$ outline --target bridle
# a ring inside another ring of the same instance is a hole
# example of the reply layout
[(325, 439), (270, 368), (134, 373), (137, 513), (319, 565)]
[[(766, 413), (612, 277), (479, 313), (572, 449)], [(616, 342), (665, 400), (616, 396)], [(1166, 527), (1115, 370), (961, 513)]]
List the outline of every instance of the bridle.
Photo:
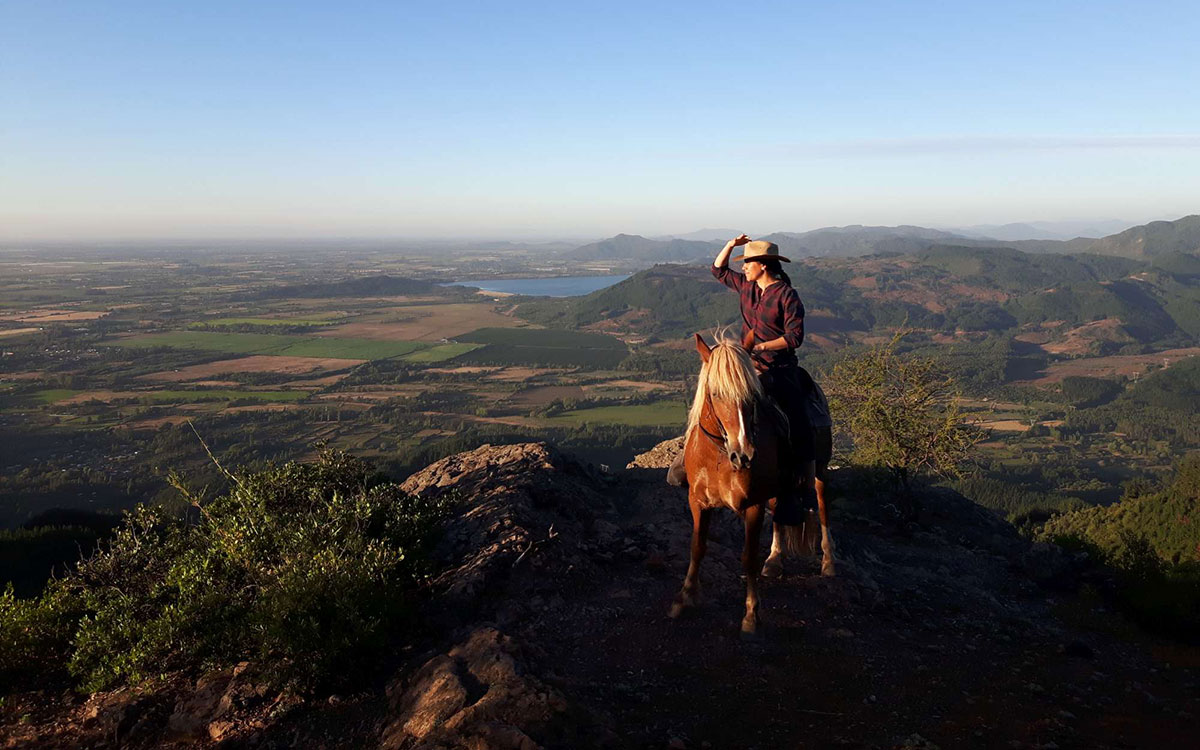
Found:
[[(703, 424), (703, 413), (701, 419), (697, 420), (696, 426), (716, 445), (721, 449), (725, 449), (728, 441), (728, 432), (716, 412), (712, 402), (711, 395), (706, 390), (705, 397), (705, 407), (707, 412), (711, 414), (712, 418), (716, 421), (720, 434), (715, 434), (709, 431)], [(753, 433), (755, 429), (755, 421), (752, 416), (750, 423), (748, 432)]]

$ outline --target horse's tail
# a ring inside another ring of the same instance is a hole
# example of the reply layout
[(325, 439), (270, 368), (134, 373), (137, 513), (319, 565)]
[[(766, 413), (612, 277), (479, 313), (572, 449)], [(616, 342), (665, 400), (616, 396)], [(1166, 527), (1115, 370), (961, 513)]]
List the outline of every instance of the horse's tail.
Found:
[(817, 542), (820, 538), (819, 531), (815, 536), (810, 529), (805, 528), (811, 524), (815, 524), (814, 514), (809, 514), (806, 524), (794, 525), (781, 525), (784, 548), (790, 555), (815, 555), (817, 548)]

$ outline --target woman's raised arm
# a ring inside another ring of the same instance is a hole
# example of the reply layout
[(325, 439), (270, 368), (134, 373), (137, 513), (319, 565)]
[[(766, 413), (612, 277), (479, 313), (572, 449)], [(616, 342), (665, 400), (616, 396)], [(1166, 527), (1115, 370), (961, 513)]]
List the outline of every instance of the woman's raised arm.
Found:
[(745, 234), (742, 234), (727, 243), (714, 260), (713, 265), (716, 268), (723, 268), (727, 266), (733, 249), (746, 244), (750, 242), (750, 238)]

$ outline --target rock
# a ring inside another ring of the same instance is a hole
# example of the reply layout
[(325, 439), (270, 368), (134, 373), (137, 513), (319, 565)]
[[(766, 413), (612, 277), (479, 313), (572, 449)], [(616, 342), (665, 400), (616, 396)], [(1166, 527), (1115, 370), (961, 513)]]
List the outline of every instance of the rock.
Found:
[(390, 718), (382, 733), (381, 747), (410, 750), (430, 750), (443, 747), (512, 748), (519, 750), (532, 750), (540, 745), (529, 736), (565, 711), (568, 703), (556, 692), (525, 672), (516, 643), (495, 629), (486, 627), (475, 630), (465, 641), (444, 654), (431, 659), (401, 685), (390, 687)]
[[(660, 442), (648, 451), (640, 454), (627, 464), (626, 469), (665, 469), (669, 468), (676, 455), (683, 450), (685, 437), (681, 436)], [(663, 479), (665, 483), (665, 473)]]
[(234, 721), (217, 721), (209, 724), (207, 728), (208, 738), (215, 742), (220, 742), (231, 734), (235, 727)]
[(901, 741), (901, 743), (895, 746), (896, 750), (940, 750), (940, 747), (925, 738), (919, 734), (914, 733)]
[(260, 703), (266, 696), (268, 691), (265, 685), (254, 682), (255, 673), (250, 662), (241, 662), (233, 668), (209, 673), (198, 679), (191, 694), (177, 703), (167, 722), (167, 735), (176, 740), (193, 741), (207, 738), (215, 740), (214, 733), (223, 737), (233, 729), (232, 717), (238, 710)]
[(85, 725), (96, 725), (106, 734), (120, 739), (130, 734), (146, 714), (152, 700), (151, 696), (144, 695), (132, 689), (124, 688), (112, 692), (95, 694), (84, 704), (81, 716)]

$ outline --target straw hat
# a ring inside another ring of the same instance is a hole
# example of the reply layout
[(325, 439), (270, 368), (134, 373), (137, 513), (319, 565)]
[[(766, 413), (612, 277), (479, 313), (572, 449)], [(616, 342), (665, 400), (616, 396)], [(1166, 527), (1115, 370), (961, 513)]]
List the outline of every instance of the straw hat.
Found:
[(776, 260), (784, 262), (792, 262), (786, 257), (779, 255), (779, 251), (778, 247), (775, 243), (760, 240), (748, 242), (744, 247), (745, 249), (743, 255), (730, 259), (733, 261), (759, 262), (769, 260)]

